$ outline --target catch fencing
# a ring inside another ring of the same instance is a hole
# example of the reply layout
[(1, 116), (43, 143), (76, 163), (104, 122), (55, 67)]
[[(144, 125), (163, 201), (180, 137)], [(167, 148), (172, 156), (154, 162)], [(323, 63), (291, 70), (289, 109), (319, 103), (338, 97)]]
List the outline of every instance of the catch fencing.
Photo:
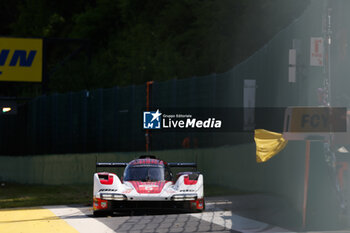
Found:
[[(145, 149), (145, 132), (142, 126), (142, 114), (146, 107), (146, 85), (134, 85), (125, 87), (117, 87), (44, 96), (38, 97), (19, 107), (18, 115), (1, 116), (0, 121), (0, 155), (13, 155), (67, 153), (104, 152), (115, 151), (141, 151)], [(310, 37), (323, 37), (322, 26), (322, 17), (324, 13), (323, 1), (312, 0), (302, 15), (290, 25), (281, 31), (269, 42), (262, 48), (243, 62), (224, 73), (184, 79), (177, 79), (160, 82), (154, 82), (152, 89), (152, 106), (157, 108), (168, 107), (178, 108), (183, 107), (244, 107), (244, 92), (246, 80), (255, 80), (254, 93), (255, 107), (309, 106), (318, 104), (317, 89), (322, 87), (325, 74), (324, 67), (310, 67)], [(152, 135), (152, 149), (157, 150), (182, 148), (184, 138), (199, 139), (197, 143), (189, 146), (199, 148), (238, 144), (252, 142), (252, 135), (248, 133), (214, 133), (202, 134), (168, 133), (164, 135)], [(289, 62), (289, 50), (294, 48), (297, 52), (296, 82), (289, 82), (288, 76)]]

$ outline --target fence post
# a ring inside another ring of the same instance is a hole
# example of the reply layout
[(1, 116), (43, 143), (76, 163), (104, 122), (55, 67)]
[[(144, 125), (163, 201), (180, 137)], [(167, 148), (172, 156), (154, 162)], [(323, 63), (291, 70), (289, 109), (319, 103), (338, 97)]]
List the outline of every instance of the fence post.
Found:
[(51, 120), (52, 123), (50, 127), (51, 127), (51, 153), (55, 153), (57, 149), (57, 129), (57, 108), (58, 101), (57, 100), (57, 94), (55, 93), (51, 95), (52, 101), (52, 105), (50, 110), (51, 112), (52, 117)]
[(69, 92), (68, 95), (68, 118), (69, 120), (67, 129), (68, 133), (68, 139), (69, 143), (68, 144), (67, 153), (69, 153), (73, 151), (73, 117), (73, 104), (72, 100), (73, 96), (72, 92)]
[(215, 107), (216, 97), (216, 73), (214, 73), (211, 75), (212, 87), (211, 86), (212, 94), (212, 102), (211, 106), (214, 107)]
[[(146, 111), (150, 111), (151, 107), (152, 107), (153, 99), (152, 91), (153, 81), (148, 81), (146, 85)], [(145, 130), (146, 148), (146, 152), (150, 152), (148, 151), (151, 150), (151, 131), (147, 129)]]
[(82, 134), (80, 136), (81, 140), (82, 152), (87, 152), (87, 126), (88, 122), (87, 121), (88, 117), (88, 113), (87, 108), (88, 104), (87, 104), (90, 93), (90, 92), (86, 90), (82, 92), (81, 103), (82, 108), (81, 119), (81, 126), (82, 128), (80, 133)]
[(113, 108), (113, 141), (115, 142), (113, 145), (113, 150), (118, 151), (120, 148), (119, 140), (118, 135), (119, 126), (118, 122), (119, 114), (118, 115), (119, 109), (119, 102), (118, 98), (119, 92), (119, 87), (117, 86), (115, 87), (113, 87), (113, 100), (112, 104)]
[(97, 103), (98, 104), (97, 109), (97, 132), (97, 141), (98, 143), (97, 148), (100, 153), (103, 149), (103, 90), (104, 89), (100, 88), (97, 90), (97, 94), (96, 96), (98, 100)]
[(130, 128), (131, 135), (130, 142), (132, 142), (131, 148), (128, 149), (132, 151), (135, 151), (135, 132), (137, 128), (138, 122), (135, 121), (135, 113), (136, 111), (134, 110), (135, 100), (135, 87), (134, 83), (131, 87), (131, 95), (129, 108), (130, 110), (129, 112), (131, 121), (130, 125), (131, 129)]

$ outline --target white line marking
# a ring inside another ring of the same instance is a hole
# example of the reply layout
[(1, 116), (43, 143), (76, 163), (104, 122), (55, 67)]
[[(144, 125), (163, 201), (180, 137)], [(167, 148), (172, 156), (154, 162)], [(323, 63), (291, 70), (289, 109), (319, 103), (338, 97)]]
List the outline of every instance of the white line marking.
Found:
[(275, 226), (247, 218), (237, 215), (233, 214), (232, 211), (226, 210), (222, 210), (214, 205), (218, 203), (207, 203), (210, 204), (206, 206), (207, 212), (191, 214), (191, 216), (198, 218), (204, 221), (210, 222), (224, 227), (230, 229), (245, 233), (252, 232), (289, 232), (288, 230)]
[(44, 206), (44, 208), (48, 209), (54, 213), (57, 216), (64, 220), (78, 231), (81, 233), (89, 233), (93, 232), (100, 233), (115, 233), (115, 231), (108, 227), (106, 225), (95, 219), (86, 215), (88, 215), (92, 214), (88, 207), (75, 208), (67, 206)]

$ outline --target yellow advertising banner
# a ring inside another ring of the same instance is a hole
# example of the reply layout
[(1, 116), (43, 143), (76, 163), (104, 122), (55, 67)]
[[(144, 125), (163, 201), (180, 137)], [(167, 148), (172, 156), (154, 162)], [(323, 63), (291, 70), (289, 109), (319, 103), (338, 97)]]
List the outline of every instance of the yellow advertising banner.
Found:
[(293, 107), (292, 110), (291, 120), (289, 129), (286, 129), (290, 132), (346, 132), (346, 108), (341, 108), (319, 107)]
[(42, 82), (43, 50), (43, 39), (12, 38), (0, 38), (0, 81), (17, 82)]

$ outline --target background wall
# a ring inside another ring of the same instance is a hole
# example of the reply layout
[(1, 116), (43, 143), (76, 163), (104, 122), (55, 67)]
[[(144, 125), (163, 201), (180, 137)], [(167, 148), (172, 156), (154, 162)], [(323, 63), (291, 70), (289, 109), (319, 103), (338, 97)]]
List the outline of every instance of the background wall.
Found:
[[(278, 155), (267, 163), (259, 164), (255, 161), (255, 144), (247, 144), (208, 149), (193, 149), (158, 151), (154, 151), (153, 154), (169, 162), (192, 162), (197, 161), (198, 165), (198, 170), (204, 174), (204, 179), (206, 184), (214, 184), (245, 191), (252, 191), (272, 193), (284, 196), (294, 203), (294, 206), (300, 207), (302, 198), (304, 171), (304, 142), (290, 142), (285, 149)], [(27, 184), (76, 184), (81, 183), (88, 184), (92, 184), (96, 161), (101, 162), (127, 162), (139, 155), (139, 153), (130, 153), (73, 154), (55, 155), (21, 156), (0, 156), (0, 179), (9, 182), (15, 182)], [(112, 171), (119, 171), (117, 175), (121, 175), (123, 169), (117, 168)]]

